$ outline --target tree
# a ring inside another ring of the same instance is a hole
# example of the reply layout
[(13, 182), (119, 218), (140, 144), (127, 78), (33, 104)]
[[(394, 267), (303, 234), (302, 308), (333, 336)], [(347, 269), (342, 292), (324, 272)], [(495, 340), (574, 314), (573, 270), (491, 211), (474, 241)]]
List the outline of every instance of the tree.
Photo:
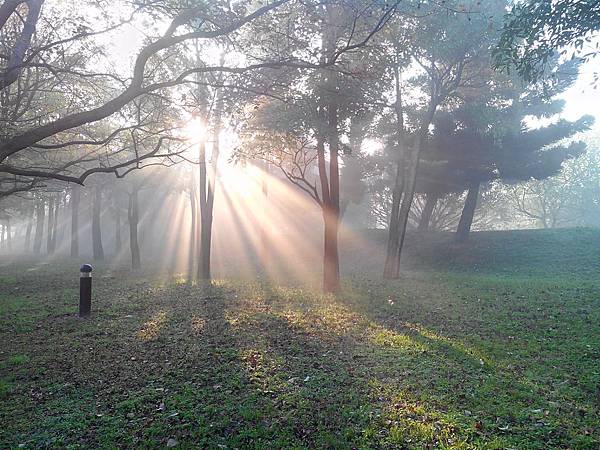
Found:
[(30, 251), (31, 237), (32, 230), (34, 218), (35, 209), (33, 203), (33, 201), (30, 197), (28, 203), (25, 214), (26, 226), (24, 245), (24, 250), (26, 253)]
[(541, 180), (531, 180), (523, 183), (506, 186), (506, 201), (525, 221), (529, 225), (551, 228), (563, 226), (600, 226), (600, 155), (597, 137), (589, 136), (583, 140), (587, 147), (585, 154), (565, 162), (561, 171), (557, 175)]
[[(473, 98), (459, 107), (438, 117), (428, 151), (424, 155), (425, 162), (419, 188), (432, 198), (440, 198), (446, 194), (467, 191), (465, 203), (457, 229), (457, 240), (462, 241), (467, 239), (474, 217), (481, 184), (497, 180), (511, 183), (533, 179), (541, 180), (555, 175), (559, 172), (564, 161), (581, 155), (585, 150), (585, 144), (568, 140), (573, 136), (588, 129), (594, 119), (587, 115), (574, 122), (556, 119), (564, 105), (563, 101), (551, 99), (569, 87), (575, 80), (574, 76), (563, 77), (550, 88), (532, 85), (524, 86), (519, 81), (496, 76), (477, 90), (467, 94)], [(554, 118), (555, 122), (535, 128), (525, 129), (522, 124), (527, 119), (533, 122), (533, 118), (542, 124), (542, 118)]]
[[(190, 253), (195, 254), (196, 238), (198, 234), (198, 257), (197, 276), (199, 280), (211, 281), (211, 254), (214, 211), (214, 204), (220, 149), (220, 135), (223, 129), (223, 117), (225, 113), (226, 102), (224, 90), (211, 85), (223, 85), (227, 82), (225, 77), (221, 74), (206, 76), (198, 74), (196, 82), (195, 90), (191, 92), (193, 106), (192, 116), (198, 119), (194, 132), (198, 138), (198, 189), (193, 188), (190, 194), (193, 215), (192, 224), (194, 231), (192, 236)], [(236, 103), (236, 95), (228, 95), (227, 102), (229, 108), (231, 102)], [(226, 47), (220, 49), (220, 62), (224, 63)], [(198, 65), (201, 57), (197, 48), (195, 58)], [(207, 144), (210, 144), (211, 151), (210, 158), (207, 151)], [(195, 229), (198, 224), (200, 228), (197, 234)], [(199, 211), (200, 221), (195, 217)]]
[[(47, 178), (81, 184), (94, 173), (110, 173), (120, 177), (149, 164), (173, 164), (188, 149), (178, 134), (179, 124), (165, 119), (181, 85), (193, 83), (197, 74), (228, 74), (235, 76), (234, 83), (222, 88), (247, 90), (260, 95), (261, 89), (250, 88), (241, 80), (261, 71), (294, 70), (311, 70), (333, 65), (342, 53), (364, 45), (369, 39), (358, 40), (352, 36), (325, 58), (314, 57), (308, 46), (300, 47), (294, 43), (307, 40), (303, 29), (290, 24), (305, 11), (317, 8), (315, 4), (281, 0), (256, 8), (219, 1), (190, 6), (189, 2), (118, 2), (110, 8), (101, 0), (86, 0), (78, 15), (63, 7), (44, 4), (38, 15), (45, 20), (34, 21), (36, 5), (43, 5), (41, 0), (4, 2), (0, 25), (7, 54), (22, 54), (19, 71), (0, 59), (5, 82), (1, 91), (4, 104), (19, 105), (5, 111), (18, 111), (4, 121), (11, 125), (3, 129), (0, 138), (0, 196), (31, 189)], [(132, 59), (133, 72), (106, 71), (110, 58), (109, 51), (100, 46), (98, 37), (115, 38), (123, 24), (143, 19), (166, 26), (151, 25), (144, 30), (148, 38)], [(235, 49), (223, 65), (206, 58), (191, 66), (178, 63), (176, 57), (193, 41), (208, 49), (228, 41)], [(35, 24), (25, 26), (20, 19), (26, 14)], [(278, 40), (265, 41), (266, 30)], [(32, 26), (35, 32), (29, 40), (28, 33)], [(17, 81), (7, 80), (17, 72)], [(386, 17), (393, 6), (383, 13)]]
[(509, 72), (514, 67), (519, 76), (528, 82), (534, 82), (546, 75), (553, 73), (551, 60), (559, 49), (564, 56), (570, 53), (571, 57), (585, 62), (598, 55), (598, 46), (593, 43), (600, 29), (600, 0), (528, 0), (521, 2), (516, 2), (506, 16), (500, 39), (494, 51), (494, 66), (503, 71)]
[(58, 208), (58, 203), (56, 200), (56, 196), (51, 194), (48, 199), (48, 214), (47, 237), (47, 246), (46, 244), (47, 254), (49, 255), (53, 254), (55, 249), (56, 218), (56, 212)]
[(137, 270), (141, 269), (141, 262), (140, 249), (138, 239), (139, 209), (139, 200), (138, 196), (141, 186), (135, 184), (129, 194), (128, 211), (129, 237), (131, 258), (132, 264), (132, 269)]
[(306, 35), (317, 34), (321, 36), (321, 48), (313, 50), (318, 55), (324, 68), (308, 75), (298, 72), (289, 74), (288, 78), (280, 81), (287, 92), (257, 103), (249, 123), (244, 128), (244, 147), (237, 154), (253, 159), (260, 159), (279, 169), (289, 181), (310, 196), (321, 209), (323, 220), (323, 288), (325, 292), (336, 292), (340, 289), (338, 239), (340, 219), (340, 157), (350, 146), (342, 141), (348, 138), (350, 118), (364, 111), (369, 85), (363, 81), (367, 77), (377, 78), (379, 74), (367, 55), (373, 53), (375, 49), (365, 49), (365, 55), (357, 51), (351, 55), (342, 54), (354, 37), (362, 43), (355, 46), (355, 51), (382, 29), (396, 11), (398, 4), (393, 4), (381, 14), (377, 14), (374, 19), (365, 14), (360, 4), (344, 4), (345, 8), (335, 2), (331, 2), (308, 12), (310, 19), (306, 27), (314, 26)]
[[(164, 195), (170, 192), (183, 190), (185, 183), (181, 183), (179, 171), (172, 171), (161, 166), (149, 168), (131, 175), (119, 182), (121, 186), (117, 185), (114, 190), (117, 195), (123, 193), (127, 199), (127, 221), (129, 233), (129, 245), (131, 260), (131, 266), (133, 270), (139, 270), (142, 266), (142, 249), (140, 241), (140, 211), (144, 212), (143, 216), (147, 218), (153, 205), (161, 205), (164, 200)], [(144, 211), (145, 207), (150, 210)]]
[(101, 213), (102, 209), (102, 194), (103, 188), (101, 184), (96, 184), (94, 187), (94, 195), (92, 201), (92, 244), (94, 260), (100, 261), (104, 261), (104, 251), (102, 241)]
[(71, 220), (71, 229), (70, 250), (70, 254), (72, 258), (77, 258), (79, 255), (79, 208), (81, 196), (81, 188), (77, 185), (73, 185), (71, 192), (70, 198)]
[(35, 207), (36, 225), (34, 238), (33, 251), (36, 254), (40, 254), (41, 250), (43, 234), (45, 217), (45, 199), (41, 195), (36, 196)]
[[(449, 107), (459, 91), (479, 84), (485, 78), (488, 67), (488, 49), (494, 38), (493, 29), (490, 25), (492, 16), (500, 14), (501, 3), (495, 1), (492, 8), (487, 9), (485, 14), (477, 11), (477, 5), (447, 5), (439, 10), (436, 5), (423, 17), (407, 25), (399, 24), (391, 35), (389, 70), (393, 71), (395, 89), (393, 106), (396, 124), (396, 131), (391, 137), (391, 147), (396, 149), (396, 157), (394, 182), (384, 277), (395, 278), (399, 277), (400, 260), (410, 213), (415, 193), (421, 155), (426, 148), (431, 126), (438, 108), (445, 106)], [(418, 105), (416, 117), (411, 125), (405, 122), (406, 109), (402, 91), (407, 90), (407, 83), (402, 82), (402, 73), (408, 67), (421, 69), (411, 80), (425, 92), (424, 104)]]

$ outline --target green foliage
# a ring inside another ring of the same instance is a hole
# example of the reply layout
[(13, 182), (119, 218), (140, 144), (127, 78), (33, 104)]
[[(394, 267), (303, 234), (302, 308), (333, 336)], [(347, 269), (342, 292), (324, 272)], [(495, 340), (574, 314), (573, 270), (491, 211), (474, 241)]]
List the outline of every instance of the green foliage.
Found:
[[(438, 116), (430, 147), (426, 153), (420, 181), (420, 191), (442, 194), (465, 191), (470, 182), (487, 182), (500, 179), (505, 182), (527, 181), (531, 179), (541, 180), (558, 174), (564, 162), (582, 155), (585, 151), (585, 142), (572, 140), (579, 133), (588, 130), (594, 122), (594, 117), (584, 116), (575, 121), (559, 120), (556, 115), (562, 111), (565, 102), (550, 99), (562, 92), (574, 82), (574, 76), (566, 76), (554, 85), (551, 90), (540, 90), (539, 86), (525, 86), (516, 80), (496, 75), (476, 91), (467, 93), (470, 97), (457, 107)], [(557, 65), (558, 70), (569, 70), (564, 65)], [(529, 129), (523, 125), (527, 120), (532, 125)], [(543, 125), (544, 119), (552, 121)]]
[(550, 61), (559, 49), (563, 55), (586, 61), (598, 56), (598, 44), (594, 40), (600, 29), (600, 3), (596, 0), (529, 0), (522, 2), (516, 2), (505, 18), (505, 22), (500, 40), (494, 52), (494, 63), (496, 68), (508, 72), (513, 68), (526, 82), (533, 82), (546, 75), (552, 74)]

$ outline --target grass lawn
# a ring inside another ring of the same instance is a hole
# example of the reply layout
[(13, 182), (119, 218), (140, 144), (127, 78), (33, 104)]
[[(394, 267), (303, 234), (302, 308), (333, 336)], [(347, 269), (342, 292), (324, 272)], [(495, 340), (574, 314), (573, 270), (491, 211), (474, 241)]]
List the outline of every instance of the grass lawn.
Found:
[(185, 448), (275, 448), (598, 449), (600, 445), (600, 232), (576, 231), (557, 233), (477, 234), (469, 245), (443, 254), (444, 240), (423, 248), (422, 266), (405, 273), (400, 281), (383, 282), (377, 273), (344, 276), (344, 292), (337, 297), (320, 295), (306, 288), (278, 286), (264, 281), (217, 281), (211, 287), (190, 285), (178, 278), (113, 272), (107, 267), (95, 270), (93, 316), (88, 320), (77, 319), (77, 269), (66, 265), (3, 264), (0, 276), (0, 448), (168, 447)]

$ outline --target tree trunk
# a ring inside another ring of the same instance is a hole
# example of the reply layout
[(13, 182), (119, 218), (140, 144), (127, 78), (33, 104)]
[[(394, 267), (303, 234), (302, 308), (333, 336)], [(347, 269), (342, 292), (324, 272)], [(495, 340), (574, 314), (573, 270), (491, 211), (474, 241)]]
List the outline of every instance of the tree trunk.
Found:
[(5, 226), (7, 235), (7, 244), (8, 250), (11, 250), (12, 248), (12, 232), (11, 228), (10, 217), (8, 218)]
[(79, 207), (81, 194), (81, 190), (79, 186), (73, 186), (71, 193), (70, 205), (71, 209), (71, 220), (70, 253), (72, 258), (79, 258), (79, 226), (78, 228), (79, 220)]
[(465, 242), (468, 238), (477, 204), (479, 194), (480, 184), (477, 180), (469, 184), (469, 188), (466, 200), (456, 232), (456, 240), (460, 242)]
[(337, 293), (340, 289), (339, 262), (338, 242), (339, 220), (338, 216), (332, 211), (324, 211), (324, 260), (323, 264), (324, 268), (323, 277), (323, 290), (327, 293)]
[(338, 245), (338, 236), (340, 216), (339, 177), (339, 161), (338, 118), (338, 111), (337, 106), (331, 102), (328, 107), (330, 133), (329, 146), (330, 155), (329, 184), (329, 203), (324, 212), (324, 260), (325, 264), (324, 277), (324, 292), (336, 293), (340, 290), (339, 258)]
[(208, 216), (208, 214), (201, 214), (200, 252), (200, 262), (198, 272), (199, 279), (206, 281), (211, 281), (211, 267), (210, 263), (211, 259), (211, 254), (212, 224), (211, 226), (212, 221)]
[[(16, 82), (22, 70), (25, 57), (31, 46), (31, 40), (36, 30), (42, 4), (45, 0), (27, 0), (28, 12), (23, 24), (23, 28), (19, 36), (8, 53), (9, 57), (3, 74), (0, 75), (0, 91)], [(5, 11), (5, 5), (3, 4), (0, 10), (0, 21), (5, 22), (13, 11), (17, 10), (13, 1), (8, 1), (8, 6)]]
[(137, 270), (141, 268), (141, 260), (138, 239), (138, 224), (139, 218), (138, 191), (134, 188), (133, 192), (129, 195), (128, 214), (130, 244), (130, 248), (132, 264), (132, 269)]
[(55, 198), (51, 195), (48, 201), (48, 214), (47, 235), (47, 239), (46, 246), (48, 255), (52, 255), (54, 252), (53, 240), (55, 213), (54, 215), (55, 203)]
[(430, 125), (434, 117), (437, 106), (435, 102), (432, 101), (422, 122), (416, 141), (415, 146), (410, 153), (406, 173), (405, 190), (401, 204), (399, 214), (399, 242), (395, 265), (396, 272), (393, 278), (398, 278), (400, 268), (401, 256), (405, 239), (409, 215), (415, 192), (417, 178), (421, 153), (426, 144)]
[(36, 203), (36, 226), (34, 240), (33, 250), (35, 254), (40, 254), (42, 245), (43, 235), (45, 216), (45, 202), (43, 199), (39, 199)]
[(121, 251), (122, 246), (121, 227), (121, 211), (119, 205), (118, 198), (115, 201), (115, 255), (119, 255)]
[(102, 194), (101, 187), (97, 185), (94, 191), (94, 195), (92, 211), (92, 232), (93, 256), (94, 260), (100, 261), (104, 261), (104, 254), (102, 242), (101, 227), (101, 222), (100, 218), (101, 210)]
[(211, 246), (210, 242), (211, 234), (209, 229), (210, 225), (207, 197), (207, 191), (211, 190), (207, 186), (207, 172), (206, 149), (205, 143), (201, 142), (199, 152), (199, 198), (200, 220), (200, 239), (199, 246), (198, 279), (207, 281), (211, 279), (210, 266), (210, 254)]
[(404, 188), (404, 182), (405, 178), (402, 174), (403, 168), (403, 163), (399, 160), (397, 164), (397, 168), (392, 196), (392, 208), (390, 216), (390, 222), (388, 232), (388, 238), (386, 256), (386, 260), (384, 268), (384, 279), (391, 279), (395, 278), (398, 271), (397, 262), (397, 258), (399, 243), (399, 213), (400, 205)]
[(429, 226), (432, 214), (434, 210), (438, 200), (438, 195), (433, 193), (426, 193), (426, 200), (424, 208), (422, 212), (418, 227), (418, 231), (425, 231), (429, 230)]
[(54, 207), (54, 217), (51, 237), (52, 247), (52, 252), (54, 253), (56, 249), (59, 224), (59, 214), (61, 199), (61, 194), (57, 192)]
[(394, 70), (395, 94), (394, 110), (396, 118), (396, 135), (398, 150), (396, 172), (392, 194), (392, 207), (390, 217), (390, 222), (388, 232), (388, 239), (386, 253), (386, 259), (383, 275), (384, 279), (393, 279), (398, 277), (399, 271), (399, 257), (400, 237), (399, 233), (400, 227), (400, 207), (405, 189), (406, 181), (406, 155), (404, 118), (401, 79), (401, 73), (398, 65), (395, 65)]
[(208, 173), (208, 162), (206, 159), (206, 149), (204, 141), (200, 146), (199, 187), (199, 203), (201, 224), (200, 235), (200, 256), (198, 270), (198, 279), (206, 281), (211, 281), (211, 256), (212, 230), (214, 203), (214, 198), (216, 186), (217, 168), (220, 149), (219, 137), (221, 130), (221, 117), (223, 105), (222, 95), (219, 95), (215, 109), (214, 116), (212, 153), (210, 167), (210, 173)]
[(31, 240), (31, 236), (34, 218), (35, 210), (34, 205), (31, 205), (29, 209), (28, 207), (28, 212), (29, 218), (27, 224), (25, 235), (24, 246), (24, 250), (26, 253), (29, 252)]

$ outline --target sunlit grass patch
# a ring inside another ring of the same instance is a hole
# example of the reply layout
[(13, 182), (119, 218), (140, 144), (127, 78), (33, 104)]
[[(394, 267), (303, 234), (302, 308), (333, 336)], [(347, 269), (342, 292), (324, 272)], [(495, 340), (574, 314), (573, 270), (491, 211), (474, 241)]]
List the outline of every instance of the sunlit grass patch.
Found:
[(206, 320), (198, 315), (194, 315), (191, 319), (191, 326), (194, 332), (198, 334), (202, 333), (206, 325)]
[(301, 327), (310, 332), (319, 333), (341, 335), (354, 331), (356, 325), (365, 320), (359, 315), (354, 313), (344, 306), (336, 303), (326, 301), (320, 304), (285, 310), (280, 314), (291, 324)]
[(137, 335), (141, 341), (149, 341), (156, 338), (165, 324), (167, 319), (167, 313), (164, 311), (160, 311), (155, 314), (147, 321), (143, 324), (141, 329), (138, 331)]
[(410, 336), (406, 334), (397, 333), (380, 326), (374, 325), (370, 329), (370, 337), (375, 344), (386, 347), (390, 347), (407, 351), (415, 351), (422, 352), (426, 350), (427, 346), (415, 340)]
[(413, 323), (404, 323), (403, 326), (417, 333), (421, 336), (432, 342), (438, 343), (455, 353), (459, 357), (470, 357), (474, 358), (474, 362), (479, 364), (482, 366), (488, 366), (494, 363), (491, 358), (481, 350), (473, 346), (470, 346), (458, 339), (444, 336), (429, 329), (421, 325)]

